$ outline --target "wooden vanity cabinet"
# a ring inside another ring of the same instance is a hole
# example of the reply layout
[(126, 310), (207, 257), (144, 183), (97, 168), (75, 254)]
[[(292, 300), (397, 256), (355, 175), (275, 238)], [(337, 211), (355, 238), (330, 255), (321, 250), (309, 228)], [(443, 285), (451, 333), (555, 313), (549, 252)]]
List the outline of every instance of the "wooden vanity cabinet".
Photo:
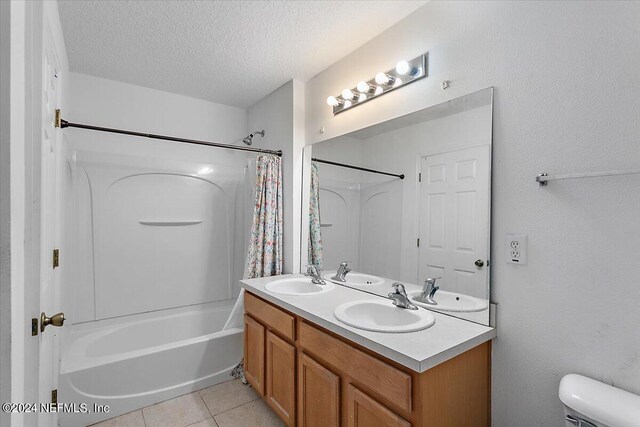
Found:
[(422, 373), (415, 372), (280, 308), (248, 292), (245, 296), (245, 376), (253, 387), (288, 426), (313, 427), (345, 426), (350, 427), (417, 427), (466, 426), (481, 427), (490, 425), (490, 368), (491, 342), (483, 343)]

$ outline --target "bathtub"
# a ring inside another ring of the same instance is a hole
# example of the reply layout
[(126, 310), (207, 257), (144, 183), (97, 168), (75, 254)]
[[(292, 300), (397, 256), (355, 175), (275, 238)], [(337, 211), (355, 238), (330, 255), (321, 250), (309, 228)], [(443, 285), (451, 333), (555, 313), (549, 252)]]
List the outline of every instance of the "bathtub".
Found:
[(228, 380), (230, 371), (242, 358), (242, 328), (222, 330), (233, 306), (232, 301), (221, 304), (182, 309), (166, 313), (160, 312), (131, 319), (96, 322), (71, 326), (67, 337), (64, 338), (58, 389), (58, 402), (68, 404), (87, 404), (90, 412), (95, 404), (109, 406), (109, 413), (59, 413), (59, 422), (62, 427), (84, 426)]

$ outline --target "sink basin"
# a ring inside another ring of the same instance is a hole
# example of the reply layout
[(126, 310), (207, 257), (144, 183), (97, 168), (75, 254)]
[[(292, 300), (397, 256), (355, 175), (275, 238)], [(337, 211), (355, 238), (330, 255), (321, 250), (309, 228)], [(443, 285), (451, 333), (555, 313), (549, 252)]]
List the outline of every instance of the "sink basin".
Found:
[[(349, 286), (355, 286), (380, 285), (386, 282), (382, 278), (375, 276), (367, 274), (354, 272), (350, 272), (345, 276), (346, 282), (335, 282)], [(332, 280), (331, 277), (335, 275), (335, 273), (331, 273), (323, 276), (324, 280)]]
[(356, 328), (370, 331), (391, 333), (412, 332), (427, 329), (435, 323), (435, 319), (433, 315), (426, 310), (412, 310), (399, 308), (393, 305), (391, 300), (375, 299), (377, 300), (363, 300), (350, 302), (342, 304), (334, 309), (334, 316), (341, 322)]
[(454, 312), (476, 312), (486, 310), (488, 306), (488, 301), (463, 294), (438, 290), (433, 298), (439, 305), (432, 305), (417, 301), (414, 298), (420, 294), (420, 292), (414, 292), (409, 294), (412, 301), (417, 305), (427, 308), (441, 311)]
[(265, 287), (265, 289), (273, 293), (289, 295), (311, 295), (323, 293), (331, 291), (336, 285), (330, 282), (326, 282), (326, 285), (317, 285), (312, 283), (310, 278), (288, 278), (278, 280), (268, 283)]

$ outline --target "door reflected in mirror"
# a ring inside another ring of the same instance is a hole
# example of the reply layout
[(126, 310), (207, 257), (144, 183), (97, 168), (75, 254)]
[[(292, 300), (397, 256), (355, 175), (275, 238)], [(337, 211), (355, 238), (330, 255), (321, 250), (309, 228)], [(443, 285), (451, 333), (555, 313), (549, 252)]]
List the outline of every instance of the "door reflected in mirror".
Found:
[(492, 115), (493, 88), (488, 88), (423, 110), (306, 147), (304, 179), (306, 196), (303, 202), (303, 223), (302, 265), (313, 264), (322, 269), (325, 280), (383, 296), (390, 294), (394, 282), (403, 283), (412, 302), (420, 306), (484, 324), (489, 324), (491, 189)]

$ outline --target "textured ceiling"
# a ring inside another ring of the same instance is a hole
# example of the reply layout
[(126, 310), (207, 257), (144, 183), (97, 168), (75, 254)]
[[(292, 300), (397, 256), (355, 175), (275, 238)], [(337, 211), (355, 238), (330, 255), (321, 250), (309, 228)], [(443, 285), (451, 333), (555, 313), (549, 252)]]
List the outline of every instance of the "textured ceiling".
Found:
[(59, 6), (71, 70), (78, 72), (246, 108), (265, 96), (292, 78), (306, 81), (335, 62), (423, 5), (424, 1), (137, 1), (83, 1), (61, 0)]

